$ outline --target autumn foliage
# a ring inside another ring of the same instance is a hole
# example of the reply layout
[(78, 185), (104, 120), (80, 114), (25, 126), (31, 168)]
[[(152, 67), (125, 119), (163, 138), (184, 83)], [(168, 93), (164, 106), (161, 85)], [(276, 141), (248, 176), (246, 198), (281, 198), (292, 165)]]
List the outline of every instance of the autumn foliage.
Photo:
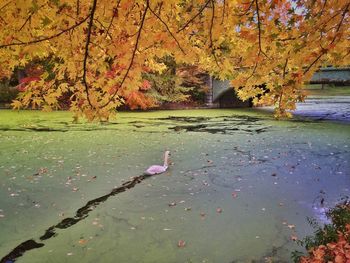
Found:
[(315, 222), (310, 221), (311, 224), (315, 229), (314, 235), (305, 237), (304, 239), (297, 242), (305, 247), (308, 252), (308, 256), (302, 256), (302, 253), (295, 251), (293, 254), (294, 262), (303, 263), (324, 263), (328, 262), (339, 263), (350, 263), (350, 202), (347, 200), (337, 205), (326, 213), (327, 216), (332, 222), (321, 227)]
[(350, 224), (346, 225), (346, 229), (345, 233), (338, 232), (338, 239), (336, 242), (328, 243), (325, 245), (321, 245), (309, 251), (310, 256), (306, 257), (301, 257), (300, 263), (322, 263), (327, 262), (342, 263), (346, 263), (350, 262)]
[[(253, 98), (254, 103), (272, 104), (276, 106), (276, 116), (284, 116), (295, 107), (295, 103), (304, 99), (302, 84), (308, 81), (319, 66), (330, 64), (337, 65), (349, 65), (349, 2), (344, 0), (322, 0), (318, 1), (298, 0), (250, 0), (180, 0), (133, 0), (92, 0), (88, 1), (72, 0), (40, 0), (36, 1), (20, 0), (14, 1), (0, 0), (0, 78), (9, 77), (16, 68), (24, 67), (33, 60), (47, 60), (51, 67), (43, 71), (38, 79), (31, 81), (12, 104), (14, 108), (38, 107), (47, 110), (59, 108), (59, 98), (69, 95), (70, 109), (78, 115), (84, 115), (90, 120), (106, 118), (127, 100), (136, 102), (146, 108), (154, 103), (142, 88), (144, 68), (160, 73), (167, 68), (159, 59), (168, 56), (174, 57), (177, 63), (196, 65), (218, 78), (231, 80), (241, 99)], [(269, 92), (259, 88), (264, 83)]]

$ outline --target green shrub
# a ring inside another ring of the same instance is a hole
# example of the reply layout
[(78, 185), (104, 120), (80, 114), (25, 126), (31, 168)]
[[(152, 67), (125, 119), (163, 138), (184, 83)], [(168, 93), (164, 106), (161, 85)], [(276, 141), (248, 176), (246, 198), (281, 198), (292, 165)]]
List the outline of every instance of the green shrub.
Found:
[(11, 87), (8, 80), (4, 80), (0, 82), (0, 103), (11, 103), (12, 100), (15, 99), (18, 93), (18, 91), (15, 87)]

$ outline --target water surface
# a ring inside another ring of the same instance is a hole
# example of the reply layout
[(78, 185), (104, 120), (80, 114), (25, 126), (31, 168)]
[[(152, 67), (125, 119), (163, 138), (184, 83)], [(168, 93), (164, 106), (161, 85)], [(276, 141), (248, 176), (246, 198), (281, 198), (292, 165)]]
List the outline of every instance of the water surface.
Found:
[[(350, 126), (346, 124), (312, 121), (274, 121), (270, 115), (253, 110), (195, 110), (191, 111), (169, 111), (138, 113), (120, 113), (117, 119), (108, 124), (72, 124), (69, 113), (61, 112), (53, 113), (0, 111), (0, 258), (4, 257), (24, 241), (31, 240), (44, 246), (26, 252), (15, 262), (266, 262), (290, 262), (290, 252), (298, 247), (291, 238), (301, 238), (312, 231), (305, 217), (315, 217), (320, 222), (325, 222), (324, 211), (349, 194), (350, 182)], [(162, 154), (166, 149), (171, 150), (171, 163), (168, 173), (141, 179), (124, 191), (112, 194), (113, 190), (131, 182), (150, 165), (162, 163)], [(178, 247), (179, 239), (186, 242), (185, 247)], [(79, 211), (86, 211), (80, 218)]]

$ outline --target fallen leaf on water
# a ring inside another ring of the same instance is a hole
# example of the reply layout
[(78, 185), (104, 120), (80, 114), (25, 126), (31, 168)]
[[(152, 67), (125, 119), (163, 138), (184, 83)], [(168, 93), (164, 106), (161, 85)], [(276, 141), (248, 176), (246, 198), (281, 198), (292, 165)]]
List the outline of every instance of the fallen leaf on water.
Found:
[(286, 226), (289, 228), (292, 229), (296, 228), (295, 227), (295, 225), (291, 224), (290, 224)]
[(221, 209), (220, 207), (216, 209), (217, 214), (218, 213), (222, 213), (222, 207)]
[(294, 241), (298, 240), (298, 237), (294, 235), (291, 235), (290, 237), (292, 241)]
[(193, 208), (189, 207), (184, 208), (185, 211), (189, 211)]
[(89, 241), (85, 239), (81, 239), (77, 242), (82, 245), (83, 245), (87, 243)]
[(66, 256), (69, 256), (74, 255), (72, 254), (74, 253), (70, 252), (66, 254), (68, 255)]
[(168, 206), (171, 207), (176, 206), (176, 202), (171, 202), (173, 203), (169, 203)]
[(204, 219), (206, 215), (205, 213), (201, 212), (200, 215), (202, 219)]
[(185, 247), (186, 243), (184, 240), (179, 240), (177, 246), (181, 248)]
[(167, 228), (162, 229), (165, 231), (171, 231), (173, 229)]
[(231, 194), (233, 198), (235, 198), (239, 195), (235, 192), (231, 192), (233, 193)]

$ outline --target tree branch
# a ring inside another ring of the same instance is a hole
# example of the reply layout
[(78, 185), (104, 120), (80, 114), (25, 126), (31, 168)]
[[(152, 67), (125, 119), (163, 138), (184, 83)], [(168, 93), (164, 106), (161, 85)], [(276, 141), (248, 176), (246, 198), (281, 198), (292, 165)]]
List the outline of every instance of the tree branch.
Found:
[(264, 51), (262, 49), (261, 32), (261, 27), (260, 16), (259, 9), (258, 0), (255, 0), (257, 16), (258, 35), (259, 41), (259, 52), (258, 57), (260, 54), (261, 53), (267, 57), (268, 57)]
[(247, 15), (251, 8), (254, 2), (254, 0), (252, 0), (250, 3), (250, 4), (246, 11), (242, 14), (237, 14), (236, 16), (242, 17), (243, 16)]
[[(140, 24), (138, 31), (136, 41), (133, 50), (131, 59), (128, 67), (120, 83), (119, 87), (123, 87), (122, 86), (127, 78), (131, 69), (132, 66), (135, 58), (136, 52), (137, 51), (140, 39), (142, 30), (144, 25), (145, 20), (149, 7), (149, 0), (146, 0), (146, 6), (144, 12), (143, 12)], [(105, 107), (113, 100), (117, 93), (117, 90), (116, 90), (107, 102), (103, 105), (100, 107), (103, 108)]]
[[(348, 3), (345, 8), (345, 9), (342, 14), (342, 16), (337, 26), (337, 28), (334, 34), (334, 36), (329, 45), (332, 45), (335, 41), (337, 37), (337, 33), (338, 33), (344, 20), (346, 14), (349, 10), (350, 3)], [(322, 51), (308, 67), (304, 70), (304, 74), (306, 74), (312, 67), (323, 55), (327, 53), (328, 52), (324, 49), (320, 50)]]
[(24, 28), (28, 21), (30, 21), (31, 18), (34, 13), (35, 12), (31, 12), (29, 16), (27, 18), (23, 24), (18, 30), (19, 31), (20, 31)]
[(74, 29), (84, 23), (89, 17), (88, 15), (86, 18), (85, 18), (81, 21), (66, 29), (65, 29), (58, 33), (51, 36), (45, 37), (38, 39), (25, 42), (17, 42), (13, 43), (5, 44), (0, 45), (0, 49), (12, 46), (26, 45), (30, 45), (53, 39), (60, 36), (61, 35)]
[(96, 8), (97, 0), (93, 0), (93, 2), (90, 14), (89, 15), (90, 19), (89, 20), (87, 35), (85, 46), (85, 51), (83, 65), (83, 73), (82, 82), (85, 88), (85, 94), (86, 92), (88, 102), (91, 107), (93, 107), (93, 105), (91, 103), (89, 96), (89, 89), (86, 77), (87, 71), (87, 62), (89, 55), (89, 47), (91, 39), (91, 33), (93, 24), (94, 16)]
[(106, 32), (106, 35), (109, 34), (109, 31), (113, 23), (114, 18), (117, 16), (118, 16), (118, 10), (121, 0), (118, 0), (116, 7), (113, 9), (113, 14), (110, 22)]
[(289, 58), (287, 56), (283, 69), (283, 79), (284, 79), (286, 74), (286, 70)]
[(221, 68), (219, 64), (216, 56), (215, 51), (213, 48), (213, 41), (212, 34), (214, 22), (215, 14), (215, 3), (214, 1), (216, 0), (211, 0), (212, 6), (212, 11), (211, 22), (209, 32), (210, 44), (209, 46), (211, 50), (211, 52), (213, 56), (217, 66), (220, 68)]
[(1, 7), (0, 6), (0, 11), (2, 11), (2, 9), (3, 9), (13, 1), (10, 1), (8, 2)]
[(223, 8), (222, 15), (221, 26), (223, 24), (226, 11), (226, 0), (223, 0)]
[(80, 0), (77, 0), (77, 4), (75, 5), (77, 5), (76, 10), (76, 15), (79, 16), (80, 12)]
[(182, 52), (183, 54), (187, 54), (186, 53), (181, 46), (179, 42), (172, 32), (171, 31), (167, 24), (160, 16), (161, 15), (156, 14), (151, 8), (150, 6), (149, 9), (150, 10), (152, 14), (154, 14), (160, 22), (164, 25), (168, 32), (175, 41), (177, 44), (179, 48)]
[(181, 27), (177, 32), (178, 33), (182, 31), (186, 28), (187, 28), (189, 24), (193, 22), (203, 11), (208, 5), (211, 1), (212, 0), (207, 0), (207, 2), (202, 6), (197, 14), (196, 14)]

